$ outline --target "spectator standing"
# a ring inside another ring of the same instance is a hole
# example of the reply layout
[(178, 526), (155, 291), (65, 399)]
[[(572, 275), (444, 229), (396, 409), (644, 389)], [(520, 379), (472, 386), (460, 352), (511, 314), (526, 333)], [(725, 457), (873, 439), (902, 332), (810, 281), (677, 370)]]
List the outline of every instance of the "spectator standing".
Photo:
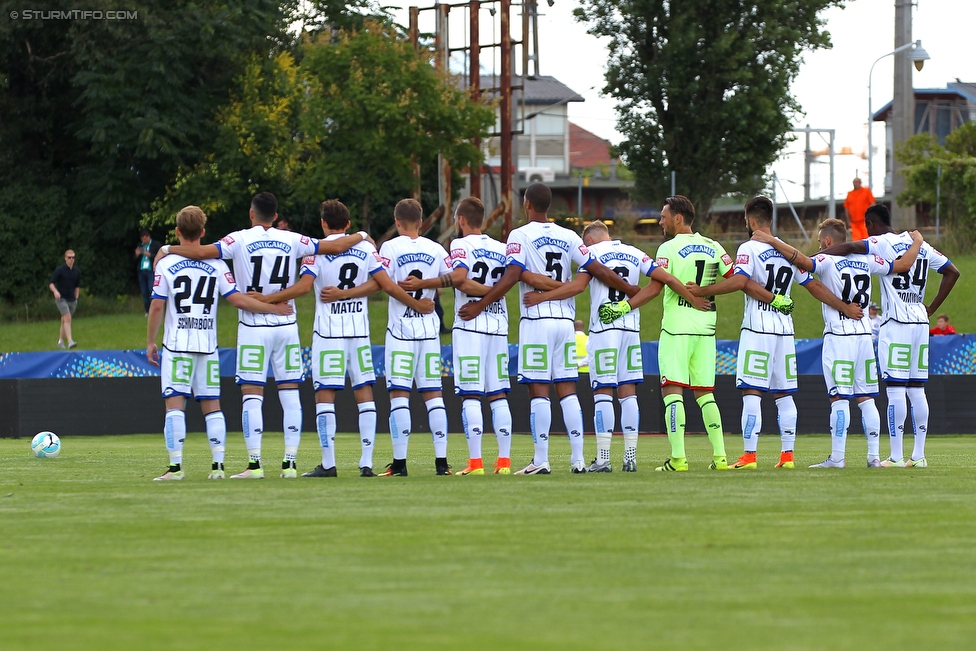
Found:
[(847, 213), (852, 241), (866, 239), (868, 235), (865, 223), (865, 214), (867, 209), (876, 202), (870, 189), (862, 187), (861, 178), (854, 178), (853, 183), (853, 190), (849, 192), (844, 203), (844, 207)]
[(144, 303), (144, 311), (148, 318), (154, 279), (153, 262), (156, 254), (161, 247), (160, 243), (152, 239), (148, 229), (143, 228), (140, 232), (141, 244), (135, 248), (135, 258), (137, 262), (137, 269), (139, 284)]
[(58, 266), (51, 277), (49, 288), (53, 293), (56, 305), (61, 315), (61, 323), (59, 333), (58, 348), (67, 349), (73, 348), (77, 345), (72, 336), (71, 326), (72, 316), (76, 310), (80, 287), (81, 270), (75, 264), (76, 255), (74, 251), (69, 249), (64, 254), (65, 264)]
[(942, 314), (937, 317), (937, 326), (930, 329), (930, 336), (955, 335), (957, 333), (953, 326), (949, 324), (949, 316), (946, 314)]

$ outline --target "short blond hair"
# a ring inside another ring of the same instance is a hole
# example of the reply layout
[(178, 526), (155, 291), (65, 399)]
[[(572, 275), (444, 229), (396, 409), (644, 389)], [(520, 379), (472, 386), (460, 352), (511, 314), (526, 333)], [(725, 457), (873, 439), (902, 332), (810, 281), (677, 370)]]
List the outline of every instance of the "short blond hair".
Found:
[(585, 239), (588, 236), (599, 240), (605, 236), (609, 237), (609, 229), (603, 221), (599, 220), (595, 220), (585, 227), (581, 236)]
[(847, 225), (841, 220), (834, 218), (829, 218), (822, 221), (818, 226), (818, 230), (823, 231), (827, 231), (827, 235), (829, 235), (839, 243), (847, 241)]
[(176, 227), (182, 237), (190, 241), (199, 240), (202, 234), (207, 221), (206, 214), (197, 206), (191, 205), (183, 208), (178, 214), (176, 218)]

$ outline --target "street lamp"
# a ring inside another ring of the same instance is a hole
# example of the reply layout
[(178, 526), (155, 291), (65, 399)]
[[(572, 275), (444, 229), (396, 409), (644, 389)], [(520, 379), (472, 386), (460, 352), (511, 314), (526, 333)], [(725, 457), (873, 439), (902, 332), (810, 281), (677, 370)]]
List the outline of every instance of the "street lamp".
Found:
[(909, 61), (913, 62), (916, 70), (921, 71), (925, 61), (931, 59), (926, 51), (922, 46), (920, 39), (903, 45), (884, 55), (875, 60), (870, 69), (869, 73), (868, 96), (868, 136), (869, 140), (868, 147), (868, 188), (873, 192), (873, 129), (872, 90), (872, 78), (874, 66), (882, 59), (906, 50), (912, 49), (908, 56)]

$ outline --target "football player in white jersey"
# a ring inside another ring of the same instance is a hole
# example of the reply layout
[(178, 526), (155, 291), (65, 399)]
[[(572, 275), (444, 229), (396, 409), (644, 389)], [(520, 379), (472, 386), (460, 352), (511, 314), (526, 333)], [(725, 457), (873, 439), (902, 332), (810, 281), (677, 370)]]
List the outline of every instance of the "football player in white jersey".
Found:
[[(408, 397), (415, 384), (424, 399), (435, 452), (435, 470), (437, 475), (451, 475), (447, 458), (448, 430), (447, 414), (442, 394), (440, 336), (440, 323), (436, 314), (423, 314), (391, 296), (389, 300), (388, 324), (385, 344), (385, 359), (387, 386), (390, 393), (390, 424), (393, 447), (393, 461), (380, 476), (408, 476), (406, 462), (412, 423)], [(380, 260), (394, 282), (400, 283), (409, 277), (424, 279), (444, 277), (448, 287), (450, 282), (449, 255), (439, 243), (418, 234), (424, 215), (421, 205), (415, 199), (403, 199), (395, 205), (394, 216), (399, 236), (384, 243), (379, 250)], [(433, 299), (435, 289), (418, 289), (413, 292), (414, 299)]]
[[(263, 397), (269, 363), (273, 371), (283, 412), (285, 452), (281, 473), (282, 478), (297, 478), (296, 458), (301, 436), (302, 411), (298, 388), (304, 374), (296, 315), (283, 316), (259, 314), (240, 309), (237, 348), (237, 383), (241, 385), (243, 397), (243, 430), (249, 457), (249, 467), (231, 479), (260, 479), (265, 476), (261, 463), (261, 446), (263, 431)], [(272, 193), (262, 192), (253, 197), (249, 212), (252, 228), (231, 233), (216, 243), (197, 247), (163, 246), (157, 256), (157, 260), (171, 252), (199, 260), (232, 259), (239, 291), (269, 294), (292, 285), (296, 263), (308, 254), (340, 254), (368, 237), (365, 232), (328, 241), (321, 241), (288, 231), (282, 231), (271, 227), (277, 215), (277, 201)]]
[[(164, 432), (170, 468), (155, 481), (183, 480), (182, 451), (186, 434), (185, 401), (192, 395), (201, 405), (213, 459), (210, 479), (224, 479), (226, 424), (219, 405), (220, 373), (217, 349), (217, 292), (237, 308), (286, 316), (292, 313), (291, 305), (269, 306), (239, 293), (233, 276), (223, 261), (199, 261), (179, 256), (172, 256), (157, 266), (147, 326), (147, 360), (161, 370), (162, 393), (166, 407)], [(186, 206), (176, 217), (176, 234), (183, 246), (198, 247), (205, 230), (206, 216), (198, 206)], [(155, 342), (166, 312), (161, 357)]]
[(871, 275), (886, 277), (911, 269), (922, 243), (922, 238), (916, 230), (912, 232), (913, 245), (898, 261), (877, 255), (851, 254), (844, 257), (827, 255), (822, 252), (847, 239), (846, 224), (838, 219), (827, 219), (820, 224), (818, 239), (822, 251), (811, 259), (767, 232), (757, 232), (754, 238), (773, 247), (799, 268), (816, 274), (826, 289), (839, 298), (846, 308), (838, 311), (837, 306), (825, 301), (823, 307), (824, 329), (822, 367), (831, 408), (830, 418), (831, 454), (825, 461), (809, 466), (813, 468), (846, 468), (846, 443), (850, 418), (849, 400), (854, 398), (861, 412), (862, 425), (867, 441), (867, 467), (880, 468), (879, 435), (881, 426), (880, 415), (873, 398), (878, 394), (878, 377), (869, 317), (866, 310), (871, 298)]
[[(883, 318), (878, 347), (881, 377), (885, 381), (888, 401), (887, 418), (891, 448), (890, 456), (880, 464), (884, 467), (927, 467), (924, 448), (927, 433), (929, 409), (924, 389), (928, 376), (928, 318), (938, 310), (959, 278), (959, 271), (948, 258), (924, 242), (913, 268), (902, 273), (884, 278), (881, 285)], [(865, 218), (869, 239), (856, 242), (850, 242), (833, 247), (824, 253), (844, 256), (850, 253), (876, 253), (882, 257), (898, 258), (912, 245), (909, 233), (895, 233), (891, 227), (889, 213), (885, 206), (876, 203), (866, 211)], [(909, 459), (904, 459), (903, 444), (904, 426), (908, 411), (908, 400), (911, 400), (911, 413), (915, 439), (913, 451)], [(929, 270), (935, 269), (942, 278), (937, 294), (927, 307), (924, 302)]]
[(860, 306), (846, 304), (803, 269), (798, 269), (765, 239), (772, 238), (771, 230), (774, 211), (772, 201), (760, 195), (749, 200), (744, 207), (746, 225), (752, 237), (738, 248), (734, 275), (707, 288), (708, 294), (715, 295), (741, 290), (746, 294), (738, 349), (736, 383), (742, 394), (741, 424), (744, 452), (730, 469), (757, 469), (757, 447), (762, 425), (762, 393), (772, 393), (778, 413), (777, 419), (781, 440), (781, 452), (775, 468), (791, 469), (795, 467), (794, 451), (797, 419), (797, 410), (792, 396), (797, 390), (797, 377), (793, 319), (770, 305), (772, 295), (789, 296), (793, 283), (797, 282), (819, 300), (835, 309), (849, 312), (852, 317), (860, 318), (862, 314)]
[[(299, 280), (293, 286), (261, 299), (273, 303), (289, 301), (314, 289), (317, 297), (311, 352), (313, 384), (316, 398), (316, 425), (322, 452), (322, 463), (302, 477), (336, 477), (335, 444), (336, 425), (335, 393), (345, 387), (345, 377), (349, 376), (359, 410), (359, 430), (362, 448), (359, 470), (362, 477), (376, 476), (372, 468), (376, 428), (376, 410), (372, 389), (375, 379), (371, 350), (367, 297), (381, 288), (419, 313), (431, 313), (434, 309), (433, 301), (427, 299), (417, 300), (393, 282), (381, 264), (376, 249), (370, 241), (363, 241), (342, 253), (334, 255), (308, 256), (304, 259)], [(320, 206), (321, 225), (327, 242), (342, 237), (350, 225), (350, 214), (347, 207), (338, 200), (326, 200)]]
[[(510, 458), (512, 418), (506, 394), (510, 391), (507, 306), (503, 298), (488, 307), (473, 320), (467, 322), (455, 317), (453, 328), (453, 352), (455, 393), (462, 397), (462, 421), (469, 450), (469, 463), (455, 475), (485, 475), (482, 456), (482, 437), (484, 422), (481, 398), (487, 397), (499, 451), (493, 473), (507, 475), (511, 474)], [(455, 287), (455, 310), (485, 294), (504, 273), (506, 264), (505, 245), (480, 232), (485, 214), (484, 205), (477, 197), (469, 197), (460, 201), (455, 212), (456, 231), (461, 234), (461, 238), (453, 240), (450, 247), (450, 277), (421, 280), (413, 277), (401, 282), (401, 286), (411, 291), (444, 286), (449, 282)]]
[[(612, 472), (610, 449), (615, 420), (612, 392), (616, 389), (620, 407), (625, 450), (622, 471), (636, 472), (636, 451), (639, 428), (639, 410), (635, 387), (644, 378), (640, 338), (640, 314), (636, 309), (610, 324), (600, 322), (598, 307), (606, 302), (616, 303), (624, 299), (624, 293), (592, 278), (587, 269), (580, 269), (574, 280), (555, 290), (525, 293), (523, 304), (530, 307), (544, 302), (572, 297), (590, 286), (590, 316), (588, 345), (591, 383), (594, 393), (595, 412), (594, 421), (598, 454), (586, 472)], [(598, 261), (626, 281), (636, 281), (640, 275), (648, 276), (662, 287), (666, 284), (690, 301), (695, 301), (689, 289), (668, 272), (657, 266), (650, 256), (636, 248), (611, 239), (608, 229), (602, 221), (594, 221), (583, 230), (583, 242)]]
[[(535, 445), (533, 461), (515, 475), (549, 474), (548, 442), (551, 423), (550, 386), (555, 384), (571, 445), (571, 472), (578, 474), (586, 471), (583, 454), (583, 417), (576, 391), (578, 375), (575, 347), (575, 298), (550, 301), (531, 307), (522, 304), (519, 332), (519, 382), (529, 385), (531, 400), (530, 424)], [(520, 280), (520, 302), (529, 291), (557, 289), (558, 284), (572, 279), (571, 262), (586, 269), (591, 276), (630, 296), (638, 291), (637, 287), (628, 283), (595, 259), (575, 232), (548, 222), (547, 212), (551, 203), (551, 190), (542, 183), (534, 183), (526, 189), (523, 203), (529, 222), (511, 232), (506, 246), (507, 270), (481, 300), (468, 302), (457, 311), (462, 321), (471, 321), (501, 298)], [(549, 283), (540, 282), (539, 276), (548, 276)]]

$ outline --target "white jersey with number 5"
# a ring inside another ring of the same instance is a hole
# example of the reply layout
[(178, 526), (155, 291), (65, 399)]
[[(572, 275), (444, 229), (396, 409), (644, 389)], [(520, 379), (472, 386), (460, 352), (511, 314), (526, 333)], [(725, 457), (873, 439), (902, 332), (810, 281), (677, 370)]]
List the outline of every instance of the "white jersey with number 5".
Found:
[[(811, 279), (806, 271), (795, 268), (786, 258), (770, 245), (753, 240), (748, 240), (738, 247), (735, 268), (735, 273), (744, 275), (765, 288), (773, 294), (789, 296), (794, 281), (802, 285), (809, 283)], [(794, 335), (794, 326), (792, 317), (781, 313), (766, 303), (745, 294), (744, 314), (741, 329), (765, 334), (786, 335)]]
[(852, 319), (825, 304), (821, 305), (825, 325), (824, 334), (844, 335), (871, 334), (872, 326), (868, 312), (868, 307), (871, 295), (871, 275), (886, 276), (892, 273), (893, 262), (876, 255), (853, 254), (845, 257), (819, 254), (812, 258), (814, 266), (813, 272), (827, 289), (846, 303), (855, 303), (865, 312), (861, 320)]
[[(571, 263), (575, 261), (578, 267), (584, 268), (595, 260), (577, 233), (549, 222), (531, 222), (510, 232), (506, 249), (507, 264), (515, 264), (532, 273), (547, 275), (560, 282), (572, 281)], [(520, 294), (519, 299), (521, 317), (529, 319), (550, 318), (574, 320), (576, 315), (575, 298), (547, 301), (531, 307), (526, 307), (522, 300), (527, 292), (536, 291), (526, 283), (520, 282)]]
[[(595, 259), (612, 270), (626, 282), (636, 285), (640, 275), (650, 276), (657, 265), (650, 256), (635, 247), (621, 243), (619, 240), (606, 240), (592, 245), (589, 250)], [(589, 282), (590, 298), (590, 311), (589, 330), (590, 334), (610, 330), (625, 330), (635, 332), (640, 332), (640, 310), (633, 310), (610, 324), (603, 324), (599, 318), (598, 307), (608, 302), (616, 303), (628, 297), (618, 290), (611, 288), (598, 280), (594, 279)]]
[(163, 347), (171, 352), (190, 353), (211, 353), (217, 350), (216, 318), (217, 314), (217, 293), (225, 297), (238, 292), (234, 276), (222, 260), (191, 260), (178, 255), (171, 255), (162, 259), (155, 274), (152, 298), (166, 300)]
[[(487, 287), (492, 287), (505, 272), (507, 261), (504, 244), (484, 234), (472, 234), (451, 242), (451, 269), (465, 268), (468, 272), (467, 277)], [(496, 335), (508, 335), (508, 315), (505, 297), (488, 306), (474, 319), (468, 322), (455, 317), (454, 329)], [(471, 301), (477, 301), (480, 297), (470, 296), (459, 290), (455, 290), (455, 311), (459, 310), (463, 305)]]
[[(309, 256), (304, 258), (300, 274), (313, 276), (314, 280), (315, 312), (314, 333), (325, 338), (354, 338), (369, 337), (368, 300), (366, 296), (347, 300), (324, 303), (317, 298), (323, 287), (337, 287), (341, 289), (350, 289), (366, 283), (370, 276), (383, 269), (375, 247), (368, 242), (360, 242), (342, 254)], [(325, 240), (333, 240), (345, 236), (340, 234), (328, 235)]]
[[(888, 322), (928, 324), (929, 319), (924, 300), (929, 270), (940, 271), (951, 262), (947, 257), (932, 247), (927, 243), (923, 243), (914, 265), (906, 272), (886, 277), (882, 283), (882, 310), (883, 324)], [(894, 260), (900, 258), (913, 244), (911, 237), (906, 231), (902, 233), (888, 233), (864, 240), (869, 254), (874, 253), (884, 258)]]
[[(297, 233), (258, 226), (232, 233), (215, 243), (221, 259), (233, 261), (239, 291), (246, 293), (252, 290), (267, 296), (293, 285), (297, 262), (307, 255), (317, 253), (318, 240)], [(292, 315), (257, 314), (239, 309), (239, 319), (242, 324), (250, 326), (275, 326), (297, 323), (297, 314), (293, 311)], [(288, 302), (295, 309), (294, 300)]]
[[(449, 272), (449, 256), (440, 244), (425, 237), (412, 238), (408, 236), (402, 235), (384, 243), (379, 252), (380, 260), (394, 282), (400, 283), (410, 276), (425, 279), (435, 278)], [(395, 338), (403, 340), (435, 339), (439, 334), (440, 322), (436, 312), (424, 315), (417, 312), (390, 296), (388, 316), (388, 330)], [(434, 300), (436, 289), (424, 289), (413, 293), (417, 301), (426, 298)]]

